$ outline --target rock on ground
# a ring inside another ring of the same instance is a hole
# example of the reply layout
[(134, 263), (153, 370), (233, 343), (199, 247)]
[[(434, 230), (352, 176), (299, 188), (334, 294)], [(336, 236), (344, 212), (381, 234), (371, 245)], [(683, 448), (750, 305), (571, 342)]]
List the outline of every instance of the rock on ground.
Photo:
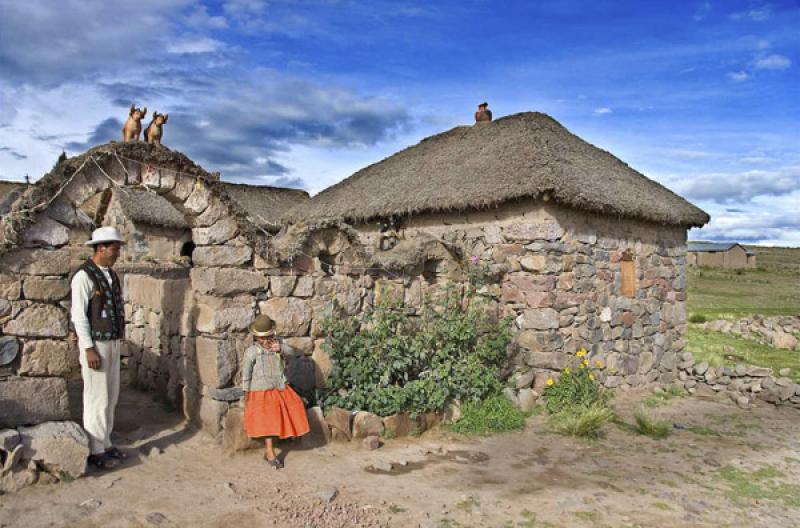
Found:
[(28, 460), (33, 460), (45, 467), (51, 473), (63, 472), (74, 478), (80, 477), (86, 473), (87, 465), (87, 458), (90, 453), (88, 438), (85, 433), (76, 423), (68, 421), (61, 422), (47, 422), (36, 426), (19, 428), (21, 442), (24, 447), (23, 457)]

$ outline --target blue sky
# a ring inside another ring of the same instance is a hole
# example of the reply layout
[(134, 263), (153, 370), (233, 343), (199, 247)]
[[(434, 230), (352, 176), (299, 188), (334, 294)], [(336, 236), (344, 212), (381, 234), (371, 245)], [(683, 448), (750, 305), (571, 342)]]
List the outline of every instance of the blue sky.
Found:
[(0, 179), (21, 180), (27, 172), (35, 180), (50, 168), (63, 148), (71, 155), (118, 136), (130, 102), (170, 114), (163, 141), (232, 181), (302, 187), (314, 193), (426, 136), (469, 122), (476, 103), (487, 99), (496, 117), (529, 110), (544, 111), (588, 141), (606, 150), (705, 209), (714, 218), (707, 228), (692, 231), (691, 238), (800, 246), (800, 4), (795, 0), (710, 2), (572, 1), (320, 1), (70, 0), (0, 0)]

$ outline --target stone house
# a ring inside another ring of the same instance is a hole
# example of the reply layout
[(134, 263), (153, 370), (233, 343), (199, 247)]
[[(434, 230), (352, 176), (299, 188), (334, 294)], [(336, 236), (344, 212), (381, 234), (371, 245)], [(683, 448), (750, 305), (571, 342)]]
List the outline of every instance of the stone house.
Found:
[[(238, 441), (241, 417), (238, 363), (250, 339), (245, 330), (258, 312), (275, 318), (278, 331), (301, 356), (314, 362), (318, 384), (323, 385), (331, 364), (322, 348), (322, 321), (331, 316), (356, 314), (388, 297), (402, 299), (411, 313), (445, 289), (463, 291), (476, 267), (486, 276), (480, 292), (492, 314), (514, 316), (513, 385), (528, 388), (540, 373), (558, 372), (581, 346), (607, 365), (600, 377), (607, 387), (674, 380), (686, 341), (686, 229), (707, 223), (708, 215), (612, 156), (576, 137), (547, 115), (525, 112), (476, 127), (459, 127), (425, 140), (359, 172), (310, 199), (305, 192), (222, 183), (179, 153), (139, 143), (111, 143), (64, 161), (13, 204), (11, 217), (0, 228), (0, 321), (4, 346), (23, 350), (0, 385), (0, 405), (6, 425), (62, 418), (68, 413), (63, 379), (45, 370), (22, 372), (27, 350), (40, 349), (44, 364), (55, 364), (67, 333), (66, 280), (87, 252), (80, 244), (90, 235), (84, 217), (118, 220), (128, 235), (145, 241), (117, 266), (125, 279), (128, 354), (131, 378), (182, 405), (185, 415), (228, 444)], [(80, 208), (104, 192), (109, 206), (101, 215)], [(145, 213), (125, 202), (132, 189), (154, 205)], [(47, 293), (31, 299), (24, 291), (45, 281)], [(176, 220), (160, 227), (151, 209)], [(31, 395), (45, 391), (52, 396), (46, 404)], [(189, 252), (192, 259), (169, 258)]]
[(756, 268), (756, 256), (754, 252), (737, 243), (726, 243), (694, 242), (692, 241), (688, 243), (687, 263), (692, 266), (698, 266), (737, 269)]

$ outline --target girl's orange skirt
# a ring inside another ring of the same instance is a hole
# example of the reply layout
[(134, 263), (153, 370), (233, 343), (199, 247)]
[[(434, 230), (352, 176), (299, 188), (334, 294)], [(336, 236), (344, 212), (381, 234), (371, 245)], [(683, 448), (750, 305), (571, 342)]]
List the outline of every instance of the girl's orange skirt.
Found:
[(249, 438), (270, 436), (282, 439), (301, 436), (309, 432), (309, 425), (303, 402), (293, 389), (287, 385), (284, 390), (251, 391), (247, 393), (244, 417), (244, 429)]

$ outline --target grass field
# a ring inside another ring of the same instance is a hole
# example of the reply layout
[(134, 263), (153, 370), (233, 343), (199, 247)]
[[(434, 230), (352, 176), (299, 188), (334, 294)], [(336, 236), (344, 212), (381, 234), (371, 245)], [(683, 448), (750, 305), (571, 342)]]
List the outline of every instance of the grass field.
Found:
[(700, 315), (708, 319), (736, 319), (755, 314), (766, 315), (800, 315), (800, 248), (769, 248), (749, 247), (756, 252), (758, 268), (750, 270), (729, 270), (713, 268), (688, 268), (688, 307), (690, 315)]
[[(765, 248), (750, 246), (756, 254), (758, 268), (750, 270), (729, 270), (710, 268), (688, 268), (688, 308), (690, 319), (695, 320), (699, 317), (709, 320), (716, 319), (737, 319), (756, 314), (767, 316), (782, 315), (800, 315), (800, 248)], [(699, 361), (706, 361), (715, 366), (743, 363), (773, 368), (775, 372), (782, 368), (792, 368), (791, 378), (800, 383), (800, 354), (796, 351), (781, 350), (730, 335), (701, 329), (695, 324), (689, 324), (688, 348)]]

